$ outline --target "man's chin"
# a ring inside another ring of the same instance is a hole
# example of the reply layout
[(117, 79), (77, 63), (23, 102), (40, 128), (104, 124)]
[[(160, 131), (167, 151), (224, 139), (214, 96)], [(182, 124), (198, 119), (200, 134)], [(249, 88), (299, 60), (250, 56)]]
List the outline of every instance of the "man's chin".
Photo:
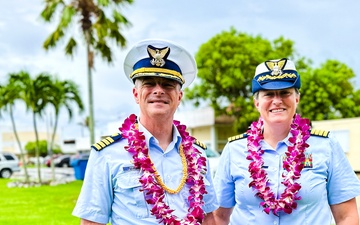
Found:
[(157, 108), (153, 108), (150, 110), (148, 111), (153, 115), (163, 115), (168, 113), (168, 109), (165, 107), (155, 107)]

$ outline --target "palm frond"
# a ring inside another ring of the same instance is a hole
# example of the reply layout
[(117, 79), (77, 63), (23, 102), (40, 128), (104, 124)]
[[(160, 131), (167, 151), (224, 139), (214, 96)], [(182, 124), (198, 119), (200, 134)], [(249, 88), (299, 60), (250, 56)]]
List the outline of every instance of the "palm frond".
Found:
[(65, 47), (65, 51), (66, 55), (70, 55), (72, 56), (77, 46), (77, 44), (76, 40), (72, 37), (71, 37), (68, 42), (66, 46)]
[(124, 3), (122, 4), (126, 3), (131, 4), (133, 3), (133, 0), (112, 0), (112, 2), (113, 2), (117, 5)]
[(63, 3), (62, 1), (54, 0), (49, 0), (51, 1), (46, 1), (45, 7), (41, 13), (40, 16), (45, 20), (43, 21), (50, 22), (53, 18), (53, 16), (58, 6), (63, 5)]
[(109, 63), (112, 62), (112, 54), (111, 50), (105, 41), (98, 41), (95, 46), (95, 50), (102, 55), (100, 56)]
[(121, 24), (128, 27), (129, 26), (131, 26), (131, 24), (127, 19), (126, 17), (125, 17), (116, 10), (113, 10), (112, 14), (114, 19), (114, 22), (120, 24)]
[(110, 1), (108, 0), (98, 0), (98, 4), (101, 6), (104, 6), (105, 7), (109, 5)]
[(64, 32), (59, 26), (54, 32), (50, 34), (43, 44), (43, 48), (46, 50), (47, 50), (56, 46), (56, 45), (61, 38), (64, 37)]
[(63, 28), (69, 27), (68, 26), (71, 22), (73, 18), (76, 13), (76, 9), (71, 5), (66, 5), (68, 6), (64, 7), (61, 17), (59, 25), (60, 26)]

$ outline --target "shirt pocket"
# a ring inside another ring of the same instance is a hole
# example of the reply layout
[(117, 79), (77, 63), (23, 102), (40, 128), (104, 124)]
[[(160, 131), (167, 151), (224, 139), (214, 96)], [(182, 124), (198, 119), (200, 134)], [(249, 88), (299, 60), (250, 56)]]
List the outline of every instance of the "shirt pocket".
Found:
[(145, 200), (145, 196), (143, 191), (141, 191), (142, 187), (141, 183), (139, 181), (141, 175), (139, 170), (134, 170), (130, 171), (123, 172), (116, 176), (115, 183), (114, 194), (126, 209), (127, 210), (134, 214), (135, 217), (140, 218), (145, 218), (149, 216), (148, 205)]
[(300, 183), (301, 187), (300, 191), (299, 193), (302, 197), (301, 201), (307, 204), (312, 204), (323, 201), (326, 201), (327, 197), (327, 189), (326, 187), (327, 183), (327, 179), (326, 172), (322, 171), (317, 168), (303, 168), (300, 179), (296, 182)]

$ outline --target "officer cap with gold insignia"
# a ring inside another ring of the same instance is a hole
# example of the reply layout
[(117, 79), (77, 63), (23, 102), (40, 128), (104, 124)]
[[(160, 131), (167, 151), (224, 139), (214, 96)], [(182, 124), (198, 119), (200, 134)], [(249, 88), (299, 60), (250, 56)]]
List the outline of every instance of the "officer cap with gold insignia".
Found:
[(300, 76), (296, 70), (294, 62), (285, 58), (281, 59), (271, 60), (266, 61), (260, 64), (256, 68), (255, 75), (252, 81), (252, 93), (255, 93), (261, 90), (278, 90), (283, 89), (290, 88), (294, 87), (299, 89), (301, 86)]
[(196, 77), (197, 71), (196, 63), (194, 57), (186, 50), (182, 47), (176, 44), (166, 40), (154, 39), (147, 39), (136, 44), (128, 53), (125, 58), (124, 65), (125, 74), (130, 81), (134, 81), (136, 78), (148, 76), (161, 77), (172, 79), (178, 81), (182, 86), (184, 88), (190, 85)]

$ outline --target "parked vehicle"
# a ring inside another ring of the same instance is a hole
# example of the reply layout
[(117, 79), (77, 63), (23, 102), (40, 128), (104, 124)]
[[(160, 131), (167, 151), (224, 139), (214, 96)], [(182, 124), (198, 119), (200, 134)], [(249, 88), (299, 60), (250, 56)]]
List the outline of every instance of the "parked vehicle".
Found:
[(70, 165), (74, 166), (73, 167), (78, 164), (79, 160), (88, 160), (88, 159), (90, 155), (90, 151), (83, 150), (85, 151), (78, 151), (75, 155), (71, 156), (70, 161)]
[(90, 152), (89, 150), (82, 150), (84, 151), (79, 151), (74, 155), (70, 158), (72, 159), (85, 160), (87, 160), (89, 158)]
[(212, 176), (214, 176), (218, 166), (220, 155), (221, 154), (216, 151), (212, 149), (208, 148), (206, 150), (206, 154), (208, 159), (211, 172)]
[(12, 153), (2, 152), (0, 152), (0, 178), (10, 178), (13, 173), (13, 172), (17, 172), (21, 171), (20, 164), (20, 163), (16, 155)]
[(61, 155), (57, 157), (54, 160), (54, 166), (57, 167), (71, 167), (70, 160), (71, 156), (69, 155)]
[(51, 161), (55, 159), (60, 156), (62, 155), (60, 154), (53, 154), (52, 157), (52, 159), (49, 155), (44, 158), (44, 163), (47, 167), (51, 167)]

